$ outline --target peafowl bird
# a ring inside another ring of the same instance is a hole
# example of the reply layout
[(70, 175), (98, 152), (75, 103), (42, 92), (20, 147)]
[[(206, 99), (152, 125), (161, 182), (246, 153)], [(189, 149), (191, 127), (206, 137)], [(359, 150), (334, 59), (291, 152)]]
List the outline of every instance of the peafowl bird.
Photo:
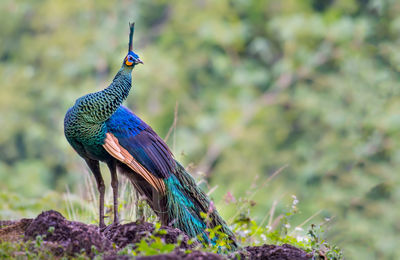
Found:
[(99, 167), (99, 161), (106, 163), (111, 173), (111, 184), (113, 192), (113, 203), (114, 223), (118, 223), (118, 181), (117, 172), (125, 175), (148, 203), (164, 225), (171, 225), (182, 230), (191, 237), (195, 237), (207, 243), (214, 243), (208, 236), (205, 229), (220, 226), (220, 231), (227, 241), (227, 245), (232, 249), (237, 247), (233, 233), (215, 209), (207, 196), (196, 184), (192, 177), (179, 162), (175, 160), (172, 153), (164, 141), (148, 125), (132, 112), (121, 104), (127, 97), (131, 88), (131, 73), (135, 66), (144, 63), (132, 49), (132, 39), (134, 32), (134, 24), (130, 24), (129, 44), (128, 53), (124, 59), (122, 66), (109, 86), (101, 91), (89, 94), (77, 99), (74, 105), (67, 111), (64, 121), (64, 131), (66, 138), (73, 148), (86, 162), (96, 180), (99, 193), (99, 227), (105, 227), (104, 216), (104, 203), (105, 185)]

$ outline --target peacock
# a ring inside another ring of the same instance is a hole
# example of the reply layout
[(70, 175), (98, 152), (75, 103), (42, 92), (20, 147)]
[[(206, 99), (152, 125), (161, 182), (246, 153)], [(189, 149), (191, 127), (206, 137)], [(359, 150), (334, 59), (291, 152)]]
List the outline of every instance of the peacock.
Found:
[(132, 49), (132, 40), (134, 32), (134, 24), (130, 24), (128, 52), (120, 69), (109, 86), (103, 90), (80, 97), (67, 112), (64, 121), (64, 131), (66, 138), (75, 151), (84, 159), (95, 178), (99, 194), (99, 228), (105, 228), (104, 215), (104, 205), (105, 185), (100, 171), (99, 162), (106, 162), (111, 174), (111, 185), (113, 192), (113, 203), (114, 223), (118, 223), (118, 179), (117, 172), (126, 176), (137, 190), (145, 199), (164, 225), (171, 225), (183, 231), (190, 237), (195, 238), (206, 243), (212, 243), (216, 238), (210, 239), (206, 231), (207, 228), (214, 228), (219, 226), (220, 237), (224, 237), (229, 248), (234, 250), (237, 246), (234, 235), (217, 211), (208, 197), (196, 184), (192, 177), (179, 162), (175, 160), (171, 151), (165, 142), (157, 135), (153, 129), (127, 108), (121, 105), (130, 93), (132, 78), (131, 74), (135, 66), (144, 63)]

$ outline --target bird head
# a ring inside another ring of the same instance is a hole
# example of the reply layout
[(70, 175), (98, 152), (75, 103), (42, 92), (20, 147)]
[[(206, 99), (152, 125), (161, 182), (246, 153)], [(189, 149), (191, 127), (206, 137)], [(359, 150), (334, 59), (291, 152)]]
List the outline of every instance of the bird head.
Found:
[(137, 54), (132, 51), (129, 51), (129, 52), (125, 58), (124, 59), (124, 64), (129, 67), (131, 66), (135, 66), (135, 65), (140, 63), (143, 64), (143, 62), (139, 57)]
[(143, 62), (136, 53), (134, 53), (132, 49), (133, 45), (132, 40), (134, 32), (134, 23), (130, 24), (129, 45), (128, 48), (128, 53), (124, 59), (124, 65), (128, 67), (134, 67), (135, 65), (140, 63), (143, 64)]

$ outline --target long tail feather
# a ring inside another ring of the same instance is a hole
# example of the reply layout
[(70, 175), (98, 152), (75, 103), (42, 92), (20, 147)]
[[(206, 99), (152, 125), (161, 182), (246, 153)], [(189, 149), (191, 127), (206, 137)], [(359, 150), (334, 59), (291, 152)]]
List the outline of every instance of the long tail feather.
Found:
[[(190, 174), (185, 170), (183, 166), (176, 162), (176, 173), (165, 180), (165, 184), (167, 192), (167, 209), (169, 221), (171, 223), (176, 227), (182, 230), (192, 237), (201, 236), (205, 242), (212, 243), (215, 239), (210, 240), (205, 230), (207, 228), (214, 228), (220, 225), (220, 231), (227, 235), (227, 244), (230, 249), (236, 249), (237, 245), (233, 234), (225, 222), (212, 205), (210, 206), (210, 201), (206, 194), (198, 187)], [(208, 218), (204, 219), (201, 213), (207, 214)]]
[[(161, 222), (165, 225), (171, 224), (180, 229), (191, 237), (200, 237), (203, 242), (208, 243), (215, 243), (220, 237), (216, 236), (211, 240), (205, 229), (209, 228), (212, 229), (218, 226), (220, 227), (219, 231), (225, 234), (224, 240), (227, 249), (233, 250), (237, 248), (234, 235), (226, 223), (218, 213), (216, 209), (212, 206), (210, 201), (206, 194), (199, 188), (190, 174), (176, 161), (176, 168), (175, 173), (164, 180), (166, 191), (165, 196), (159, 197), (156, 190), (140, 175), (135, 173), (128, 167), (122, 163), (118, 163), (119, 171), (129, 178), (139, 193), (147, 198), (147, 201), (156, 214), (160, 217)], [(202, 216), (204, 212), (207, 217), (205, 220)]]

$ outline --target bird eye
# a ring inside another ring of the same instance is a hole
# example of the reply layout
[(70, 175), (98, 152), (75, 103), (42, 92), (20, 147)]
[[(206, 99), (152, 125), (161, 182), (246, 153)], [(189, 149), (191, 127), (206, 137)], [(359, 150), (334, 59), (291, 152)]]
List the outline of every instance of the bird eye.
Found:
[(125, 64), (129, 66), (131, 66), (133, 63), (133, 57), (130, 55), (128, 55), (125, 59)]

